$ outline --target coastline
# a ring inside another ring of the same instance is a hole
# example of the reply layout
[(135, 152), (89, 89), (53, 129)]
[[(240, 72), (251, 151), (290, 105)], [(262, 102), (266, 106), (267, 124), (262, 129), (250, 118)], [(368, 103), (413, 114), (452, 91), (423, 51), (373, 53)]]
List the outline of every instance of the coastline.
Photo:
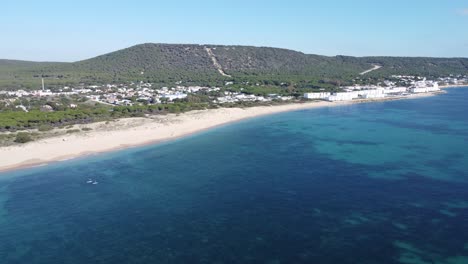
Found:
[(0, 172), (3, 172), (46, 165), (50, 163), (61, 161), (134, 147), (155, 144), (176, 139), (223, 125), (251, 118), (284, 112), (326, 107), (331, 107), (363, 103), (381, 102), (390, 100), (413, 99), (436, 95), (441, 92), (436, 93), (418, 94), (408, 96), (377, 99), (368, 99), (339, 102), (318, 101), (271, 106), (260, 106), (245, 108), (224, 108), (192, 111), (178, 115), (172, 114), (150, 118), (130, 118), (113, 121), (108, 124), (103, 122), (76, 126), (91, 127), (91, 131), (48, 138), (20, 145), (0, 147)]
[(468, 84), (464, 84), (460, 85), (449, 85), (439, 86), (440, 89), (451, 88), (459, 88), (468, 87)]

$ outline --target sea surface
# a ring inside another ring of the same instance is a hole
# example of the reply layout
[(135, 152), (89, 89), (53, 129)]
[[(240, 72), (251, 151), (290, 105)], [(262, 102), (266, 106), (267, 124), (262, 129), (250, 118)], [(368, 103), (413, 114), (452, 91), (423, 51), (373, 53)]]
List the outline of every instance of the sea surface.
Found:
[(468, 88), (449, 89), (447, 94), (419, 99), (368, 103), (290, 112), (243, 121), (163, 144), (136, 148), (58, 163), (43, 167), (0, 174), (0, 264), (209, 263), (257, 263), (380, 264), (395, 263), (418, 264), (468, 264)]

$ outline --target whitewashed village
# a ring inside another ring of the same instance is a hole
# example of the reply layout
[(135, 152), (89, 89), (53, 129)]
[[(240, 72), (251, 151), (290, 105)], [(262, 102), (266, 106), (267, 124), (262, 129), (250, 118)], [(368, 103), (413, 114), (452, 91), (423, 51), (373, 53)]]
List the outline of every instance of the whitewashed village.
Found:
[[(322, 91), (305, 93), (302, 98), (273, 94), (262, 96), (244, 93), (242, 87), (239, 92), (230, 91), (229, 87), (233, 82), (226, 82), (225, 87), (182, 86), (180, 81), (173, 87), (154, 88), (152, 83), (113, 84), (72, 87), (65, 86), (59, 89), (49, 90), (43, 82), (41, 89), (33, 90), (0, 91), (0, 102), (6, 105), (15, 104), (17, 108), (27, 112), (28, 106), (15, 103), (19, 98), (50, 98), (62, 96), (77, 96), (96, 103), (115, 106), (131, 106), (137, 104), (144, 104), (148, 105), (155, 104), (169, 103), (186, 98), (192, 94), (202, 93), (209, 96), (214, 104), (222, 104), (242, 102), (252, 102), (289, 101), (298, 99), (315, 100), (324, 100), (332, 102), (368, 99), (380, 99), (388, 97), (397, 97), (408, 96), (412, 94), (431, 93), (440, 91), (440, 85), (462, 85), (468, 83), (468, 77), (466, 76), (440, 78), (436, 80), (428, 80), (422, 77), (408, 76), (392, 76), (392, 81), (387, 80), (377, 85), (359, 85), (340, 87), (340, 91), (333, 93)], [(44, 105), (42, 111), (52, 111), (50, 106)], [(67, 107), (76, 108), (77, 104), (71, 104)]]
[(359, 99), (380, 99), (388, 97), (398, 97), (407, 96), (413, 94), (432, 93), (440, 91), (440, 89), (438, 81), (426, 80), (426, 78), (422, 78), (422, 80), (416, 80), (420, 78), (412, 76), (391, 76), (394, 78), (398, 78), (400, 82), (403, 82), (409, 84), (409, 86), (398, 86), (396, 82), (389, 81), (385, 81), (383, 86), (379, 85), (359, 85), (344, 87), (342, 87), (342, 92), (331, 93), (327, 92), (321, 92), (305, 93), (303, 98), (315, 100), (324, 100), (332, 102), (341, 101), (349, 101)]
[[(178, 99), (183, 99), (192, 94), (202, 93), (207, 94), (213, 93), (220, 96), (213, 96), (213, 103), (219, 104), (241, 102), (267, 102), (275, 99), (285, 101), (295, 99), (291, 96), (283, 96), (272, 94), (267, 97), (248, 94), (240, 92), (221, 91), (221, 88), (217, 87), (183, 86), (178, 85), (170, 88), (164, 87), (157, 89), (152, 88), (152, 83), (142, 83), (136, 84), (132, 83), (128, 85), (124, 84), (117, 84), (95, 85), (84, 87), (74, 88), (66, 86), (60, 89), (54, 91), (44, 88), (37, 90), (0, 91), (0, 95), (6, 97), (3, 102), (14, 102), (17, 98), (38, 97), (48, 97), (69, 96), (76, 95), (85, 97), (94, 102), (110, 105), (123, 106), (131, 106), (135, 104), (150, 104), (171, 103)], [(74, 104), (70, 106), (74, 109)]]

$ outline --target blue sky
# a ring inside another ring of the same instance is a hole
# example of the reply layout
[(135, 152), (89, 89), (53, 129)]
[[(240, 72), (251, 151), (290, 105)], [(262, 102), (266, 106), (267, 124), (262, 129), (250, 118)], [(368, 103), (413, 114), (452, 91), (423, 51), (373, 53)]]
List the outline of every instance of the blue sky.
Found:
[(165, 43), (228, 44), (281, 47), (314, 54), (368, 56), (375, 55), (408, 56), (468, 57), (468, 0), (341, 0), (285, 0), (281, 1), (271, 0), (190, 1), (176, 0), (168, 1), (134, 0), (130, 1), (88, 0), (55, 0), (2, 0), (0, 7), (0, 58), (45, 61), (74, 61), (88, 58), (137, 44), (150, 42)]

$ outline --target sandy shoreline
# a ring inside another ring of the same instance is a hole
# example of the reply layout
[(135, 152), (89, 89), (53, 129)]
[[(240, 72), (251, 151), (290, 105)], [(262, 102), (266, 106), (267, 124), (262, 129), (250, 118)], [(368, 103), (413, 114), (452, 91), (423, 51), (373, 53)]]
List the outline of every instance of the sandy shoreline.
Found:
[(440, 89), (451, 88), (457, 88), (468, 87), (468, 84), (465, 84), (461, 85), (449, 85), (439, 86)]
[(434, 94), (419, 94), (401, 98), (387, 98), (375, 100), (359, 100), (347, 102), (325, 102), (325, 101), (290, 104), (274, 106), (262, 106), (246, 108), (227, 108), (193, 111), (177, 115), (173, 114), (151, 118), (131, 118), (118, 120), (107, 124), (103, 122), (86, 125), (82, 127), (92, 127), (91, 131), (48, 138), (22, 145), (17, 145), (5, 147), (0, 147), (0, 172), (29, 167), (40, 166), (53, 162), (66, 160), (89, 155), (156, 143), (175, 139), (222, 125), (249, 118), (289, 111), (363, 103), (401, 99), (410, 99), (430, 96)]

